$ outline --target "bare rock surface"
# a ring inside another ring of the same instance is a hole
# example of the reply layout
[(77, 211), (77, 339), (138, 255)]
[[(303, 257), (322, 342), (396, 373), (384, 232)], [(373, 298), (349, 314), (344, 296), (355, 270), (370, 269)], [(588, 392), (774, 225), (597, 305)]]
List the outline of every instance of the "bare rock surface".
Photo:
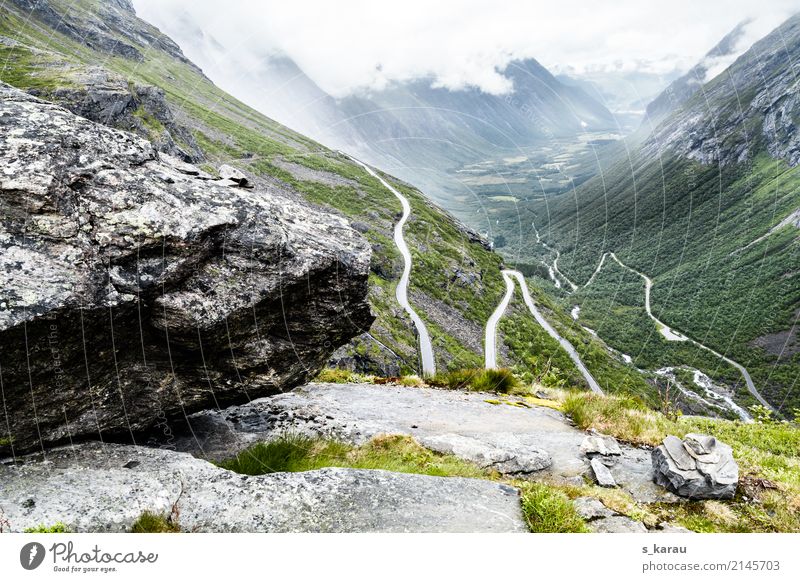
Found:
[[(362, 443), (379, 434), (404, 434), (412, 436), (427, 448), (456, 455), (507, 474), (519, 476), (549, 476), (566, 479), (578, 477), (589, 472), (589, 461), (580, 449), (586, 434), (572, 426), (560, 412), (544, 407), (522, 407), (496, 404), (496, 395), (424, 388), (363, 384), (309, 384), (289, 392), (220, 411), (205, 411), (189, 417), (190, 430), (176, 440), (178, 448), (206, 458), (217, 459), (230, 457), (250, 445), (289, 432), (326, 436), (354, 443)], [(641, 501), (650, 502), (673, 497), (654, 483), (649, 451), (619, 444), (621, 454), (615, 457), (614, 473), (618, 485)]]
[(321, 212), (266, 191), (232, 188), (208, 179), (194, 167), (157, 152), (150, 143), (131, 134), (102, 126), (0, 83), (0, 289), (0, 355), (7, 422), (0, 429), (0, 454), (30, 450), (98, 434), (134, 434), (198, 410), (240, 402), (300, 385), (315, 374), (336, 348), (368, 328), (373, 320), (366, 300), (370, 245), (343, 218)]
[(734, 496), (738, 482), (738, 466), (733, 458), (731, 447), (709, 435), (687, 434), (683, 440), (671, 435), (666, 437), (661, 445), (652, 451), (652, 459), (655, 481), (678, 495), (692, 499), (728, 499)]
[(591, 530), (598, 533), (646, 533), (648, 530), (642, 523), (625, 516), (621, 515), (605, 506), (602, 502), (596, 499), (588, 497), (580, 497), (573, 500), (573, 504), (577, 513), (587, 522)]
[(527, 532), (520, 508), (518, 490), (504, 485), (476, 479), (434, 477), (378, 471), (331, 468), (300, 473), (278, 473), (260, 476), (243, 476), (220, 468), (184, 453), (129, 445), (88, 443), (46, 452), (46, 463), (40, 454), (0, 464), (0, 513), (14, 531), (60, 521), (76, 532), (127, 531), (144, 510), (167, 516), (175, 514), (182, 531), (194, 532)]

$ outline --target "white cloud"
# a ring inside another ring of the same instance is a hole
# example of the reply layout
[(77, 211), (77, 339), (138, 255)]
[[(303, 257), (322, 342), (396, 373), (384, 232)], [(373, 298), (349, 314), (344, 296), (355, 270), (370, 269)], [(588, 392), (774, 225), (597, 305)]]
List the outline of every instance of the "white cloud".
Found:
[(324, 90), (337, 97), (361, 90), (379, 89), (387, 83), (432, 75), (438, 85), (453, 88), (474, 86), (495, 94), (510, 90), (509, 82), (498, 73), (511, 59), (533, 57), (552, 70), (580, 74), (600, 71), (641, 72), (661, 74), (688, 69), (741, 20), (755, 17), (752, 29), (762, 35), (800, 8), (800, 0), (675, 0), (667, 1), (619, 0), (499, 1), (481, 0), (452, 1), (406, 0), (402, 2), (275, 0), (133, 0), (139, 14), (174, 38), (212, 78), (226, 78), (229, 91), (236, 77), (254, 74), (268, 55), (287, 54)]

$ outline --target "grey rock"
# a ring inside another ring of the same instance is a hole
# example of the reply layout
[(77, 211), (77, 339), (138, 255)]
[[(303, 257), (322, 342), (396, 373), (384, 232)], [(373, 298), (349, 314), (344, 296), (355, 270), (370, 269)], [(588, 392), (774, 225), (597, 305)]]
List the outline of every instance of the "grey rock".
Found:
[(475, 463), (480, 467), (494, 469), (504, 474), (513, 475), (525, 475), (537, 472), (549, 467), (552, 462), (547, 452), (533, 448), (520, 449), (513, 438), (505, 438), (501, 435), (490, 444), (478, 438), (451, 433), (423, 437), (419, 440), (422, 445), (432, 450), (457, 456)]
[(591, 460), (590, 464), (593, 474), (598, 485), (611, 488), (617, 486), (617, 484), (609, 469), (599, 458), (596, 457)]
[[(330, 437), (359, 445), (380, 434), (402, 434), (411, 436), (427, 446), (475, 460), (480, 452), (487, 459), (498, 461), (499, 469), (527, 478), (543, 476), (561, 482), (571, 481), (581, 486), (589, 467), (579, 447), (587, 434), (570, 425), (562, 413), (545, 407), (524, 408), (486, 403), (489, 395), (462, 391), (369, 384), (315, 384), (219, 411), (209, 410), (188, 417), (191, 429), (176, 435), (175, 443), (178, 448), (208, 459), (220, 459), (234, 456), (249, 445), (288, 432)], [(650, 450), (620, 444), (622, 455), (615, 456), (614, 475), (617, 484), (640, 502), (673, 501), (675, 496), (654, 483)], [(507, 453), (504, 461), (499, 455), (498, 450)], [(524, 473), (539, 466), (535, 473)], [(545, 466), (547, 456), (551, 464)]]
[(229, 181), (239, 186), (246, 186), (248, 183), (248, 178), (243, 172), (227, 164), (224, 164), (218, 168), (218, 172), (221, 179)]
[(622, 515), (608, 508), (600, 501), (594, 498), (588, 497), (580, 497), (573, 500), (573, 505), (577, 513), (588, 523), (591, 530), (598, 533), (646, 533), (647, 529), (642, 523)]
[(712, 436), (693, 433), (689, 433), (684, 436), (683, 443), (689, 453), (697, 458), (697, 455), (708, 455), (714, 453), (716, 448), (717, 443), (716, 438)]
[(359, 444), (381, 434), (403, 434), (412, 436), (425, 446), (439, 452), (450, 453), (504, 473), (522, 476), (551, 468), (553, 450), (566, 465), (574, 463), (577, 470), (583, 471), (582, 462), (576, 456), (582, 434), (565, 424), (560, 414), (550, 409), (497, 406), (485, 402), (486, 395), (456, 391), (386, 385), (352, 384), (311, 384), (289, 392), (220, 411), (205, 411), (188, 418), (192, 431), (178, 438), (177, 447), (213, 459), (230, 457), (250, 444), (287, 432), (325, 436)]
[(642, 523), (627, 517), (619, 515), (597, 520), (591, 523), (590, 526), (596, 533), (647, 533), (647, 529)]
[(617, 515), (615, 512), (609, 509), (600, 501), (594, 498), (588, 497), (580, 497), (573, 500), (573, 504), (578, 514), (586, 521), (591, 521), (596, 519), (605, 518)]
[(238, 475), (186, 454), (162, 449), (98, 443), (86, 443), (75, 447), (47, 451), (47, 463), (38, 455), (0, 466), (0, 508), (15, 533), (42, 523), (62, 522), (75, 532), (125, 532), (144, 510), (168, 516), (176, 509), (182, 531), (211, 532), (526, 532), (516, 489), (505, 485), (474, 479), (435, 477), (379, 471), (332, 468), (299, 473), (278, 473), (260, 476)]
[[(368, 243), (343, 220), (268, 192), (225, 188), (161, 157), (149, 142), (127, 133), (101, 126), (5, 85), (0, 85), (0, 279), (5, 307), (0, 310), (0, 362), (9, 430), (15, 453), (91, 435), (130, 435), (156, 427), (165, 434), (173, 420), (200, 409), (243, 401), (290, 388), (313, 377), (336, 348), (369, 327), (373, 319), (366, 301), (370, 251)], [(11, 448), (4, 442), (0, 454)]]
[(604, 456), (613, 455), (621, 455), (621, 450), (616, 440), (612, 436), (598, 435), (590, 435), (585, 438), (581, 444), (581, 450), (584, 454), (589, 455), (599, 454)]
[(154, 27), (137, 18), (131, 0), (109, 0), (92, 4), (91, 16), (84, 5), (43, 0), (11, 0), (9, 4), (18, 8), (18, 13), (32, 23), (38, 21), (97, 53), (111, 57), (119, 57), (141, 63), (144, 59), (142, 52), (136, 45), (155, 51), (162, 51), (193, 69), (202, 75), (202, 71), (186, 58), (177, 44)]
[(192, 162), (204, 161), (204, 155), (190, 130), (177, 121), (162, 89), (152, 86), (129, 83), (122, 76), (97, 66), (91, 66), (72, 73), (70, 85), (47, 92), (47, 98), (82, 117), (110, 127), (132, 132), (151, 141), (157, 151), (169, 154), (181, 160)]
[[(684, 442), (673, 436), (666, 437), (662, 445), (653, 450), (652, 455), (655, 482), (680, 496), (692, 499), (723, 499), (732, 498), (735, 493), (738, 481), (738, 466), (733, 458), (731, 446), (705, 435), (687, 435), (689, 442)], [(697, 454), (698, 449), (706, 452)]]
[(688, 452), (682, 441), (677, 437), (669, 435), (663, 440), (663, 445), (677, 468), (684, 471), (690, 471), (696, 468), (696, 462)]

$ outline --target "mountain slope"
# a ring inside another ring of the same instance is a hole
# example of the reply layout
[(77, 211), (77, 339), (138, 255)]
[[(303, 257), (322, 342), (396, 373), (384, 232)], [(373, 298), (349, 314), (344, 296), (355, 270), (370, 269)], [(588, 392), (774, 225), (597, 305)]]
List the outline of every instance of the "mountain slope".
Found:
[[(649, 275), (654, 281), (652, 301), (656, 315), (671, 326), (746, 366), (765, 397), (787, 416), (800, 404), (800, 351), (797, 347), (797, 324), (800, 308), (799, 234), (796, 218), (800, 205), (800, 146), (796, 129), (800, 114), (797, 69), (800, 58), (800, 15), (790, 19), (738, 58), (728, 69), (698, 88), (666, 116), (637, 149), (571, 195), (555, 198), (535, 208), (533, 217), (546, 242), (562, 251), (558, 266), (573, 282), (586, 283), (604, 252), (613, 251), (628, 265)], [(570, 300), (590, 302), (581, 313), (613, 346), (640, 353), (639, 364), (648, 366), (702, 363), (711, 374), (735, 384), (744, 403), (750, 401), (741, 379), (726, 371), (724, 362), (715, 362), (687, 344), (666, 346), (650, 323), (635, 323), (641, 312), (642, 283), (633, 276), (609, 273)], [(532, 254), (547, 252), (530, 237), (523, 243)]]
[(718, 66), (720, 62), (734, 55), (738, 44), (744, 35), (748, 20), (740, 23), (707, 53), (704, 58), (686, 73), (674, 81), (651, 102), (646, 106), (647, 125), (658, 125), (671, 112), (682, 106), (706, 81), (712, 67)]
[[(127, 1), (108, 2), (53, 0), (49, 2), (14, 0), (0, 8), (0, 79), (105, 124), (133, 131), (151, 140), (159, 150), (197, 163), (214, 176), (218, 165), (227, 161), (246, 172), (250, 181), (262, 189), (307, 202), (348, 217), (371, 243), (370, 303), (377, 321), (338, 356), (340, 362), (364, 371), (393, 374), (418, 370), (414, 329), (393, 296), (403, 265), (392, 241), (392, 230), (401, 210), (396, 197), (350, 159), (262, 115), (219, 89), (183, 56), (175, 44), (136, 15)], [(405, 232), (414, 261), (409, 298), (430, 329), (439, 370), (482, 365), (482, 328), (503, 295), (502, 258), (489, 250), (485, 242), (429, 201), (419, 191), (393, 177), (383, 175), (410, 200), (412, 212)], [(519, 367), (521, 373), (538, 377), (559, 368), (553, 380), (578, 385), (583, 381), (559, 346), (527, 319), (511, 315), (502, 325), (506, 338), (500, 361)], [(605, 388), (631, 391), (651, 399), (654, 389), (644, 378), (607, 352), (605, 347), (541, 297), (555, 324), (597, 368), (596, 377)]]

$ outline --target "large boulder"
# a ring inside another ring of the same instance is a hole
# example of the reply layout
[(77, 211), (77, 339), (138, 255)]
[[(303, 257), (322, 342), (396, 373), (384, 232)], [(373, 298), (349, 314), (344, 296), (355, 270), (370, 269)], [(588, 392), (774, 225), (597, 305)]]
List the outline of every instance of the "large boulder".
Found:
[(158, 153), (150, 143), (131, 134), (99, 125), (0, 83), (0, 372), (2, 376), (4, 416), (0, 428), (0, 452), (21, 452), (88, 435), (135, 435), (150, 428), (169, 433), (169, 422), (194, 411), (244, 401), (295, 386), (313, 377), (337, 347), (369, 328), (373, 319), (366, 300), (370, 250), (368, 243), (341, 218), (312, 209), (269, 192), (228, 187), (188, 165)]
[(711, 436), (698, 434), (687, 434), (683, 441), (676, 436), (667, 436), (661, 445), (652, 451), (652, 457), (655, 482), (681, 496), (693, 499), (725, 499), (734, 497), (738, 481), (738, 466), (733, 458), (731, 447)]

